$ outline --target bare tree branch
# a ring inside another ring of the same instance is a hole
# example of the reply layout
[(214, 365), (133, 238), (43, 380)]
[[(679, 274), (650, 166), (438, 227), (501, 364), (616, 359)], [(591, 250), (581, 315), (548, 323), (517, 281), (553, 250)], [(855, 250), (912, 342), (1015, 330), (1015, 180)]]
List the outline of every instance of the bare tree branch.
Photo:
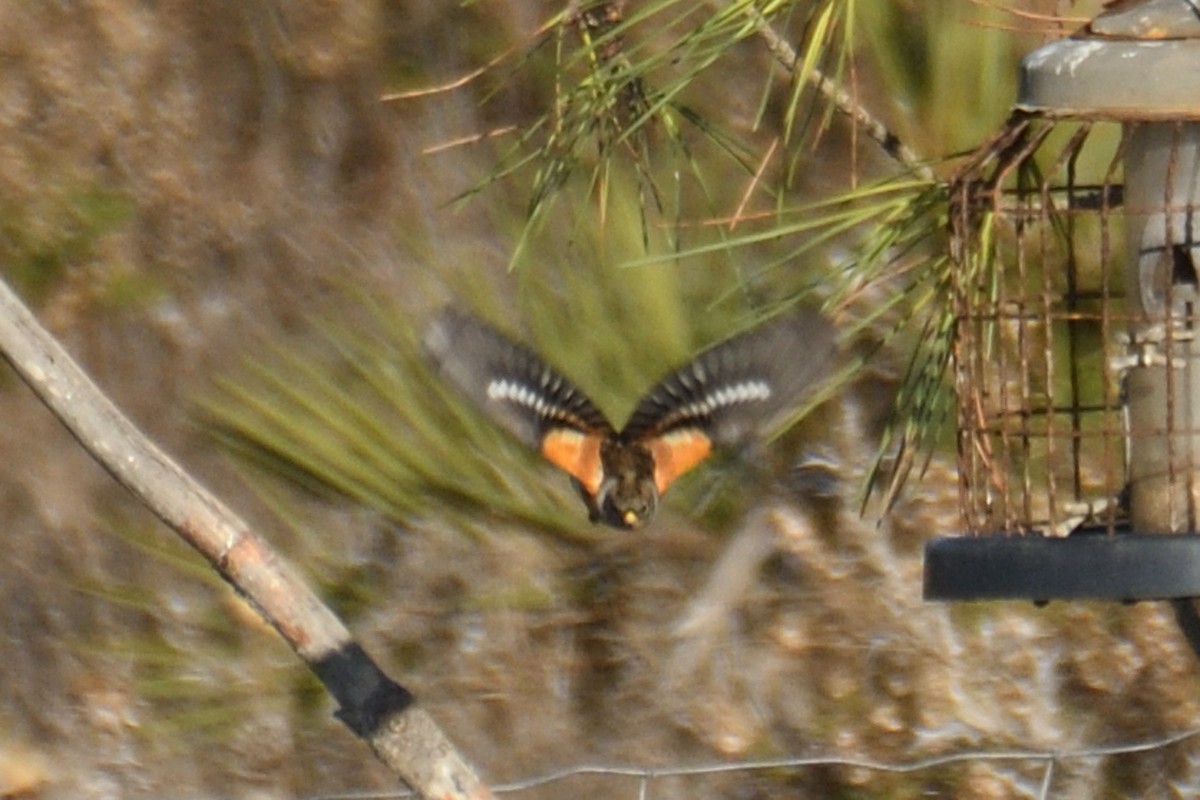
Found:
[(115, 478), (204, 557), (276, 629), (322, 681), (339, 704), (338, 718), (369, 743), (377, 756), (423, 797), (483, 800), (493, 796), (409, 692), (386, 676), (353, 639), (341, 621), (313, 594), (296, 572), (235, 514), (146, 437), (112, 404), (5, 284), (0, 281), (0, 352), (83, 446)]

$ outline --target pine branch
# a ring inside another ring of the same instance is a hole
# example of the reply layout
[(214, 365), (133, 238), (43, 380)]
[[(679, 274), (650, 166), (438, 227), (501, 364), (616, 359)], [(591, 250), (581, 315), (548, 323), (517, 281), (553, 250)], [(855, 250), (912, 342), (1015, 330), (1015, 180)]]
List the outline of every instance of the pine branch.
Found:
[[(931, 181), (935, 179), (933, 171), (894, 133), (883, 122), (862, 106), (834, 80), (829, 77), (813, 64), (808, 73), (808, 80), (817, 92), (826, 98), (840, 112), (846, 115), (883, 149), (885, 153), (921, 179)], [(797, 75), (802, 60), (793, 46), (771, 26), (769, 20), (751, 4), (739, 3), (774, 56), (792, 75)]]
[(340, 706), (337, 716), (372, 747), (377, 756), (423, 797), (486, 800), (493, 796), (407, 689), (389, 679), (354, 640), (341, 622), (304, 583), (298, 574), (234, 513), (145, 436), (112, 402), (101, 392), (4, 282), (0, 282), (0, 352), (88, 452), (115, 478), (207, 560), (270, 623), (323, 682)]

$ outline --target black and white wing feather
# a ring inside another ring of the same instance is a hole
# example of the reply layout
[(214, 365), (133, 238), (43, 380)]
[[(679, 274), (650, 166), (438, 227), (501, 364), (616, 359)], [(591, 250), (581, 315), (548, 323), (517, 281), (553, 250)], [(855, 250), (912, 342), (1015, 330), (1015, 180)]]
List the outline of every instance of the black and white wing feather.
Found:
[(604, 434), (612, 431), (611, 425), (593, 403), (569, 381), (550, 367), (532, 351), (509, 338), (477, 317), (447, 308), (430, 323), (423, 338), (424, 350), (440, 374), (498, 422), (533, 448), (543, 448), (548, 432), (565, 427), (585, 434)]
[(828, 371), (836, 351), (834, 327), (818, 313), (805, 308), (712, 347), (655, 386), (640, 402), (620, 435), (626, 440), (651, 440), (687, 428), (707, 436), (713, 446), (736, 446), (759, 432), (768, 429), (797, 407)]

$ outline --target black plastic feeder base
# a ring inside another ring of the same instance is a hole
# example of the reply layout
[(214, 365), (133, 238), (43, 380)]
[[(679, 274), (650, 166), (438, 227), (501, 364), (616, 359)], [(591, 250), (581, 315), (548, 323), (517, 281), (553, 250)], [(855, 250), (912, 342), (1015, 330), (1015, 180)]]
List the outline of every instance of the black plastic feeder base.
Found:
[(1099, 599), (1125, 601), (1200, 598), (1200, 534), (1158, 535), (1078, 531), (1065, 538), (999, 535), (937, 538), (925, 544), (924, 595), (926, 600), (953, 601), (1012, 599), (1043, 601), (1062, 599)]

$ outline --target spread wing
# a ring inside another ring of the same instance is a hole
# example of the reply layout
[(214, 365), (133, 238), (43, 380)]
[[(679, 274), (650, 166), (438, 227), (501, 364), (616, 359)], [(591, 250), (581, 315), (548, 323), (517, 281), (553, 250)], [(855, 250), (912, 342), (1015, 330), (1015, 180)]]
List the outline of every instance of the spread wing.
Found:
[(714, 346), (655, 386), (640, 402), (620, 435), (627, 441), (643, 441), (655, 457), (655, 479), (660, 493), (676, 479), (705, 459), (715, 447), (733, 447), (774, 425), (797, 407), (826, 374), (835, 354), (834, 327), (818, 313), (805, 308)]
[(425, 353), (441, 375), (497, 422), (577, 479), (593, 495), (599, 490), (603, 475), (599, 446), (614, 431), (605, 417), (583, 393), (532, 352), (473, 315), (446, 309), (430, 323), (423, 338)]

